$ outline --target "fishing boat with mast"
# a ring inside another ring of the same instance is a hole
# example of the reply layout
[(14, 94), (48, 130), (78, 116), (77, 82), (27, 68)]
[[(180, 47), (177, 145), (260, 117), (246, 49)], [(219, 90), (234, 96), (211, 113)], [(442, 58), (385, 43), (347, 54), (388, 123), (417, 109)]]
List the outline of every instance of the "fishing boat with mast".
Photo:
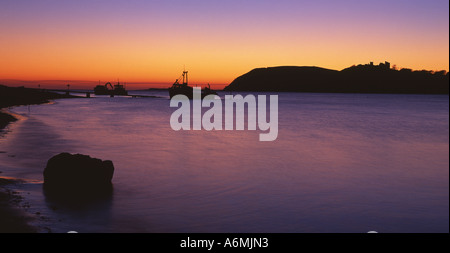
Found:
[[(188, 83), (188, 71), (183, 70), (182, 76), (181, 76), (177, 79), (176, 80), (172, 86), (168, 89), (169, 91), (170, 98), (171, 98), (176, 95), (184, 95), (188, 97), (189, 99), (193, 99), (193, 87), (189, 86)], [(218, 95), (215, 91), (211, 89), (209, 84), (208, 83), (208, 87), (201, 89), (201, 97), (202, 99), (208, 95)], [(182, 77), (182, 83), (178, 82)]]

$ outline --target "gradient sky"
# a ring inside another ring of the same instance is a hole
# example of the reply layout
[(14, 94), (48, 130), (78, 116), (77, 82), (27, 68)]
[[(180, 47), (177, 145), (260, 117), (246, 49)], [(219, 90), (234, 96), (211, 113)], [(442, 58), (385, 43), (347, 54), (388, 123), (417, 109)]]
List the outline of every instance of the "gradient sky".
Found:
[(70, 80), (115, 81), (119, 77), (121, 81), (132, 82), (171, 83), (183, 72), (183, 65), (189, 71), (191, 84), (227, 85), (236, 77), (258, 67), (287, 65), (306, 66), (317, 66), (339, 70), (360, 63), (388, 61), (398, 66), (421, 70), (449, 70), (449, 0), (417, 1), (406, 0), (390, 1), (381, 0), (371, 1), (298, 1), (278, 0), (274, 1), (254, 0), (208, 1), (199, 0), (187, 1), (157, 1), (79, 0), (75, 1), (57, 0), (0, 0), (0, 79), (41, 80)]

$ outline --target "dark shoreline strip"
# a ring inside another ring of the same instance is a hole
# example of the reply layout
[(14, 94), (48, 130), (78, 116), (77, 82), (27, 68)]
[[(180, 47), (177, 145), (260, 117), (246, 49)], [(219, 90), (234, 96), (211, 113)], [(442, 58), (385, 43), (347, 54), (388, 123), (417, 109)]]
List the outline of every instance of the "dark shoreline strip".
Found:
[(6, 112), (2, 111), (0, 111), (0, 132), (3, 131), (3, 130), (8, 124), (12, 122), (17, 121), (17, 119), (12, 115)]
[[(17, 204), (21, 201), (20, 196), (13, 194), (11, 190), (4, 187), (7, 185), (17, 184), (18, 182), (16, 180), (8, 179), (0, 177), (0, 233), (36, 233), (37, 229), (32, 226), (28, 224), (29, 218), (27, 218), (27, 215), (24, 210), (21, 210)], [(1, 139), (5, 127), (12, 122), (17, 121), (17, 119), (12, 115), (0, 109), (0, 137)]]
[[(21, 181), (8, 178), (0, 177), (0, 233), (35, 233), (39, 230), (28, 223), (31, 219), (24, 210), (21, 210), (19, 205), (21, 197), (5, 186), (13, 186)], [(8, 87), (0, 84), (0, 139), (5, 134), (4, 129), (11, 123), (18, 119), (7, 111), (1, 109), (13, 106), (17, 106), (48, 103), (51, 100), (61, 98), (79, 98), (75, 96), (65, 95), (49, 92), (42, 90), (19, 87)]]
[(9, 189), (7, 189), (3, 186), (19, 183), (17, 181), (12, 179), (8, 179), (0, 177), (0, 233), (36, 233), (38, 229), (28, 224), (30, 218), (25, 211), (21, 210), (17, 205), (21, 200), (22, 198)]

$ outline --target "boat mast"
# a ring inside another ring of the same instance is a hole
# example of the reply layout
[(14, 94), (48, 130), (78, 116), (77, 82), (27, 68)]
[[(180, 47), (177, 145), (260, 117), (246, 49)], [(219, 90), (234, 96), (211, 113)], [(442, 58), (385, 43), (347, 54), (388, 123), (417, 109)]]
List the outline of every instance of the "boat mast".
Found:
[(182, 74), (183, 78), (183, 84), (186, 85), (187, 85), (188, 81), (188, 74), (187, 76), (188, 72), (189, 71), (183, 71), (183, 76)]

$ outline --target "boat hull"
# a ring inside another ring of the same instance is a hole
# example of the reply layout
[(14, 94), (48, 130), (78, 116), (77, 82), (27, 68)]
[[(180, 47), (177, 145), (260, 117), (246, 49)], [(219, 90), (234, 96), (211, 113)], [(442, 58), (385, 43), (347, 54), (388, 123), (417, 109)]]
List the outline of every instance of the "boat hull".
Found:
[[(189, 86), (185, 86), (181, 87), (172, 87), (168, 89), (170, 98), (171, 98), (177, 95), (183, 95), (187, 97), (189, 99), (193, 99), (193, 88)], [(213, 91), (209, 90), (202, 90), (201, 93), (201, 97), (202, 99), (208, 95), (217, 95), (217, 93)]]

